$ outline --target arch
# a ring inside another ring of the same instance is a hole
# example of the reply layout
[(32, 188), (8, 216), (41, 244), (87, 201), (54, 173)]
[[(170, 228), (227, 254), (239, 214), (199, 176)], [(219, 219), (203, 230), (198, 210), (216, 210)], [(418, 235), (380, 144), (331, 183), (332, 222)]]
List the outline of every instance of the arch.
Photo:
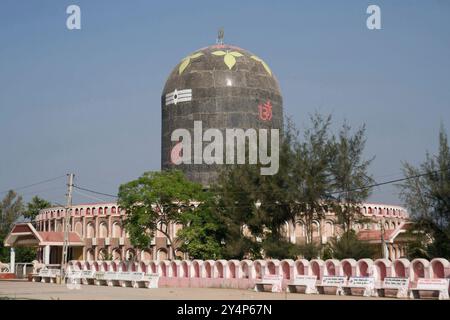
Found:
[(98, 238), (107, 238), (108, 236), (108, 227), (106, 222), (101, 222), (99, 226), (99, 233)]
[(83, 263), (82, 270), (87, 270), (85, 271), (90, 270), (91, 270), (91, 263), (90, 261), (86, 261)]
[(363, 277), (365, 277), (374, 276), (375, 270), (373, 260), (371, 259), (365, 258), (367, 259), (362, 259), (358, 260), (357, 265), (357, 275)]
[(206, 260), (203, 265), (203, 277), (206, 278), (212, 278), (213, 276), (214, 264), (214, 260)]
[(116, 265), (119, 272), (124, 272), (128, 271), (128, 266), (125, 261), (119, 261), (121, 262), (116, 262)]
[(310, 264), (308, 260), (304, 259), (300, 259), (295, 261), (295, 274), (298, 275), (308, 275), (310, 274), (309, 269), (310, 271)]
[(242, 260), (240, 263), (240, 272), (238, 276), (243, 279), (249, 279), (254, 278), (254, 273), (253, 275), (252, 269), (254, 269), (253, 262), (250, 260)]
[(300, 221), (296, 221), (295, 225), (294, 232), (296, 238), (304, 238), (305, 236), (305, 231), (304, 224), (303, 222), (299, 220)]
[(374, 265), (377, 270), (378, 279), (375, 280), (378, 280), (383, 281), (385, 277), (391, 277), (392, 263), (389, 259), (377, 259), (374, 263)]
[(320, 235), (320, 222), (316, 220), (313, 220), (311, 225), (312, 229), (312, 233), (313, 239), (319, 237)]
[(91, 238), (95, 238), (95, 228), (93, 223), (91, 222), (89, 222), (86, 227), (86, 238), (90, 239)]
[(120, 223), (121, 222), (115, 221), (112, 226), (112, 237), (115, 238), (120, 238), (122, 235), (122, 227)]
[(290, 259), (285, 259), (281, 261), (280, 266), (280, 273), (283, 277), (283, 279), (285, 279), (289, 280), (294, 278), (295, 273), (294, 268), (295, 268), (295, 264), (294, 260)]
[(441, 258), (435, 258), (430, 261), (431, 268), (431, 274), (432, 278), (448, 278), (450, 274), (450, 263), (448, 260)]
[(327, 220), (325, 221), (324, 230), (324, 234), (327, 238), (329, 237), (333, 237), (334, 235), (334, 224), (331, 220)]
[(201, 272), (203, 265), (204, 262), (201, 260), (194, 260), (191, 265), (191, 277), (196, 278), (200, 278), (201, 276)]
[(106, 249), (103, 248), (99, 250), (98, 255), (98, 260), (106, 260), (108, 256), (108, 253)]
[(82, 236), (82, 223), (79, 221), (75, 223), (75, 227), (74, 230), (81, 238)]
[(160, 248), (157, 252), (157, 260), (160, 261), (167, 260), (168, 258), (168, 254), (166, 249), (162, 248)]
[(410, 264), (409, 260), (405, 259), (396, 259), (394, 262), (394, 275), (397, 277), (409, 277), (409, 270)]
[(312, 260), (311, 260), (310, 264), (311, 272), (310, 270), (311, 275), (313, 275), (317, 276), (317, 280), (321, 280), (324, 274), (325, 264), (323, 260), (319, 259), (314, 259)]
[(134, 261), (136, 256), (136, 251), (132, 248), (130, 248), (126, 250), (125, 256), (125, 260), (128, 261)]
[(100, 271), (100, 265), (101, 263), (97, 261), (94, 261), (90, 263), (90, 269), (96, 271)]
[(147, 272), (150, 273), (157, 274), (158, 272), (158, 264), (154, 261), (150, 261), (148, 264)]
[(175, 260), (170, 263), (170, 269), (169, 276), (175, 278), (177, 278), (179, 276), (179, 272), (180, 262), (181, 261)]
[(187, 260), (183, 260), (181, 263), (180, 272), (180, 276), (185, 278), (189, 278), (190, 276), (190, 268), (191, 262)]
[(95, 260), (95, 256), (94, 251), (92, 248), (86, 250), (86, 260), (89, 261), (93, 261)]
[(168, 271), (170, 262), (166, 260), (162, 261), (161, 260), (158, 264), (159, 276), (164, 277), (168, 277), (169, 272)]
[(229, 260), (227, 264), (227, 270), (228, 270), (227, 274), (227, 278), (234, 279), (238, 278), (239, 265), (239, 261), (237, 260)]
[(226, 277), (226, 273), (227, 261), (225, 260), (219, 260), (215, 262), (214, 267), (214, 278), (224, 278)]
[(350, 259), (345, 259), (341, 261), (341, 265), (342, 275), (347, 276), (345, 277), (349, 278), (353, 276), (356, 276), (356, 272), (357, 264), (356, 260), (349, 258)]
[(335, 259), (329, 259), (325, 261), (325, 267), (326, 275), (331, 276), (339, 276), (340, 274), (340, 268), (341, 264), (340, 264), (339, 260)]
[(138, 266), (138, 271), (140, 272), (147, 273), (148, 271), (148, 263), (144, 261), (141, 261)]
[(276, 275), (280, 274), (280, 261), (277, 259), (271, 259), (266, 262), (266, 266), (265, 270), (268, 275)]
[(141, 252), (141, 261), (149, 261), (153, 259), (152, 252), (150, 249), (143, 249)]
[(118, 248), (114, 248), (112, 251), (112, 259), (115, 260), (121, 260), (122, 258), (121, 250)]
[(265, 272), (266, 262), (265, 260), (256, 260), (253, 264), (253, 268), (254, 274), (256, 279), (260, 279), (264, 276)]
[(411, 261), (412, 269), (412, 273), (413, 277), (412, 280), (416, 282), (419, 278), (430, 278), (430, 263), (427, 259), (415, 259)]

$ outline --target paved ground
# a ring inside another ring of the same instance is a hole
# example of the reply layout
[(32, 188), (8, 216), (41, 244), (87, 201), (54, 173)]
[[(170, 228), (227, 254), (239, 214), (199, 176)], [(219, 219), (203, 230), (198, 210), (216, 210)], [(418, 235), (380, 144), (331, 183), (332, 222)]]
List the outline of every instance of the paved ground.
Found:
[(45, 299), (78, 300), (82, 299), (95, 300), (129, 299), (144, 300), (195, 300), (199, 299), (212, 300), (250, 300), (254, 299), (269, 300), (279, 300), (283, 299), (292, 300), (345, 300), (352, 299), (356, 300), (363, 299), (382, 299), (380, 298), (368, 298), (352, 296), (312, 295), (279, 293), (281, 294), (267, 292), (259, 293), (249, 290), (224, 289), (202, 288), (173, 288), (141, 289), (87, 285), (78, 290), (74, 289), (69, 289), (64, 285), (37, 283), (22, 281), (0, 281), (0, 298), (29, 299)]

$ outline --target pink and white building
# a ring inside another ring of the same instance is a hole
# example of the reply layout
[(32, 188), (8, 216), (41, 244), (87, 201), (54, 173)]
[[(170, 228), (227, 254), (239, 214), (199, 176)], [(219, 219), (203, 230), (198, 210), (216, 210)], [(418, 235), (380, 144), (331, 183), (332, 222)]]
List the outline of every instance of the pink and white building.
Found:
[[(69, 210), (70, 218), (69, 241), (69, 260), (93, 261), (104, 260), (126, 260), (147, 261), (156, 260), (160, 261), (174, 259), (170, 250), (168, 240), (162, 233), (156, 232), (150, 247), (143, 250), (133, 247), (124, 228), (123, 224), (126, 214), (116, 203), (94, 203), (88, 204), (75, 205)], [(5, 245), (13, 248), (19, 246), (32, 246), (37, 248), (37, 257), (40, 262), (47, 264), (60, 264), (64, 237), (65, 207), (52, 207), (41, 211), (33, 223), (19, 224), (15, 226), (5, 241)], [(372, 221), (352, 226), (360, 239), (381, 246), (382, 238), (385, 244), (385, 256), (392, 261), (404, 257), (406, 240), (401, 236), (408, 228), (408, 213), (403, 207), (369, 203), (365, 203), (360, 209), (362, 214)], [(313, 220), (313, 242), (325, 244), (332, 237), (339, 236), (341, 230), (334, 212), (328, 210), (321, 219)], [(300, 218), (294, 223), (287, 221), (282, 231), (285, 237), (291, 242), (300, 244), (305, 242), (306, 232), (304, 221)], [(176, 240), (176, 235), (182, 225), (172, 225), (168, 228), (172, 238)], [(182, 259), (188, 258), (183, 252), (175, 250), (177, 256)]]

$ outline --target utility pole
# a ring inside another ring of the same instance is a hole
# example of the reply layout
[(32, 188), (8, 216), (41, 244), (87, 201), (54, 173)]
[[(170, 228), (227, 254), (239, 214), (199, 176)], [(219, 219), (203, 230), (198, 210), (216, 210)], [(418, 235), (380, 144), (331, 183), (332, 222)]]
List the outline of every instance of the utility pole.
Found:
[(380, 222), (381, 240), (381, 248), (382, 258), (385, 259), (386, 259), (385, 241), (384, 236), (384, 231), (385, 233), (384, 226), (384, 219), (381, 219)]
[(68, 261), (69, 237), (69, 230), (71, 217), (70, 216), (70, 210), (72, 206), (72, 197), (73, 185), (74, 175), (75, 174), (71, 173), (67, 175), (68, 177), (68, 191), (66, 195), (67, 197), (67, 202), (65, 210), (64, 225), (64, 238), (62, 255), (61, 270), (61, 279), (62, 279), (61, 283), (65, 283), (65, 273), (64, 271), (66, 267)]

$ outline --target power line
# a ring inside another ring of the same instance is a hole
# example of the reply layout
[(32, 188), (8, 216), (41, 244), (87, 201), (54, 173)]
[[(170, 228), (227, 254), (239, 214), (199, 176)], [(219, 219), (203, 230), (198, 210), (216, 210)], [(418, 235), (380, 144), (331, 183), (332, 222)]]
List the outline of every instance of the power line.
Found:
[(106, 202), (105, 200), (94, 196), (92, 196), (78, 190), (74, 190), (75, 193), (84, 197), (86, 197), (97, 201)]
[[(442, 172), (449, 171), (450, 168), (446, 168), (448, 169), (437, 170), (429, 172), (403, 178), (391, 180), (386, 181), (370, 185), (352, 189), (343, 191), (337, 191), (329, 193), (329, 195), (340, 194), (350, 192), (354, 192), (374, 188), (380, 186), (396, 183), (418, 178), (435, 174)], [(74, 185), (74, 189), (75, 188), (96, 194), (102, 195), (114, 198), (119, 198), (115, 195), (101, 192), (89, 189)], [(235, 206), (231, 207), (225, 206), (228, 208), (240, 208), (244, 207), (245, 208), (250, 207), (247, 205), (242, 206)], [(258, 191), (250, 191), (247, 193), (263, 193), (266, 191)], [(285, 205), (280, 203), (273, 203), (273, 205)], [(233, 192), (226, 192), (229, 193), (243, 193), (238, 191)], [(268, 205), (267, 203), (264, 205)]]
[(3, 191), (0, 192), (0, 194), (8, 193), (11, 190), (15, 190), (15, 191), (24, 189), (32, 187), (38, 185), (54, 181), (64, 177), (66, 177), (66, 175), (62, 175), (57, 177), (49, 179), (48, 179), (31, 184), (15, 188), (11, 188), (7, 190)]
[(89, 192), (100, 195), (102, 195), (114, 198), (119, 198), (115, 195), (109, 194), (101, 192), (100, 192), (86, 188), (78, 186), (79, 185), (76, 185), (72, 186), (77, 189)]

